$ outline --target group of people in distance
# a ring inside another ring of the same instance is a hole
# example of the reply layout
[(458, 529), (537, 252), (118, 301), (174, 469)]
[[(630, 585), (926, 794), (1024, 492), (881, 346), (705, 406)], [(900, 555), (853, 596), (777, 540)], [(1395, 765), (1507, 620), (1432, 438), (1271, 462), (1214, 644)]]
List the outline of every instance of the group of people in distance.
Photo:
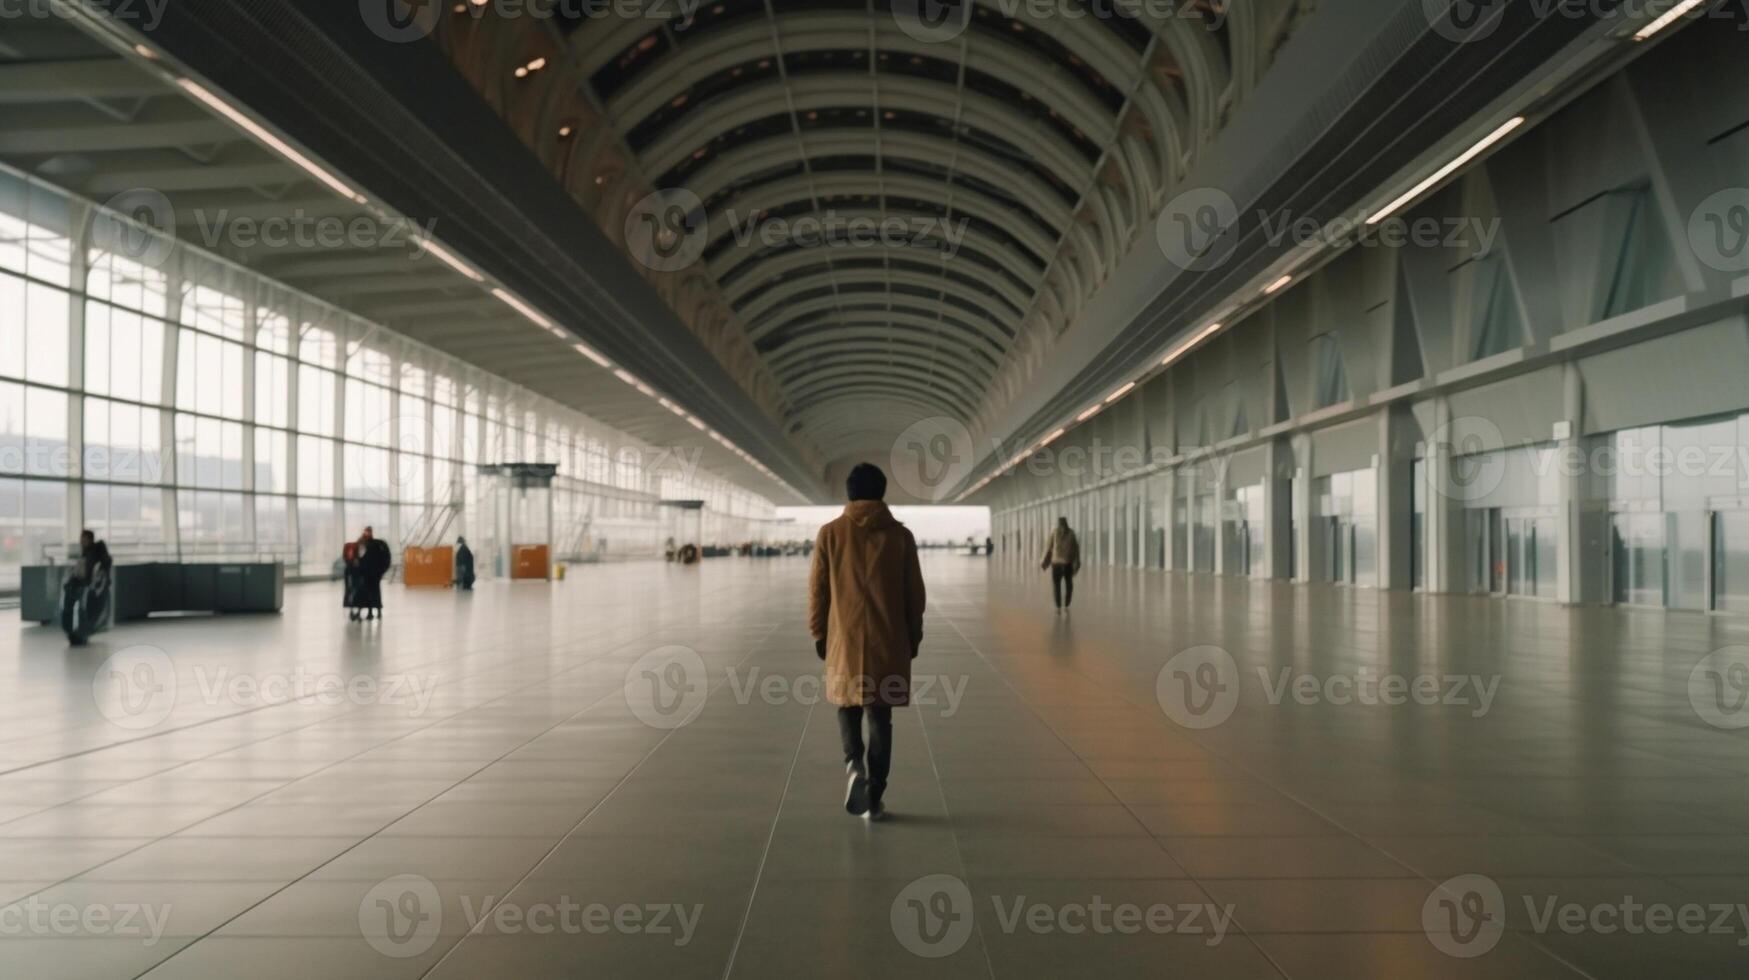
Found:
[(344, 575), (344, 594), (343, 603), (352, 621), (378, 618), (382, 608), (381, 582), (392, 566), (392, 554), (387, 544), (374, 536), (373, 528), (366, 526), (358, 540), (346, 543), (343, 548)]
[[(342, 555), (344, 587), (343, 603), (352, 621), (380, 618), (382, 607), (381, 582), (392, 566), (392, 553), (387, 543), (375, 537), (373, 527), (366, 526), (357, 541), (345, 543)], [(454, 557), (454, 585), (461, 590), (471, 590), (475, 582), (474, 557), (464, 537), (458, 537)]]

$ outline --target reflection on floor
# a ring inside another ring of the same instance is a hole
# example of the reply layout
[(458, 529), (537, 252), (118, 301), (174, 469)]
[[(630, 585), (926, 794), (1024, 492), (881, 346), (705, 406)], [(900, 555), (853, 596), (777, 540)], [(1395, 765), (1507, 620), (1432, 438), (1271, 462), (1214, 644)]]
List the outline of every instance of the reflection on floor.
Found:
[(1717, 617), (1286, 586), (1152, 572), (1088, 569), (1070, 616), (1052, 613), (1046, 577), (1018, 559), (927, 558), (932, 602), (913, 709), (898, 714), (890, 823), (869, 826), (842, 813), (842, 763), (801, 616), (804, 561), (719, 559), (691, 569), (652, 564), (576, 568), (563, 584), (486, 584), (473, 595), (391, 589), (381, 625), (346, 623), (334, 585), (293, 586), (284, 615), (128, 624), (75, 651), (54, 630), (0, 617), (0, 975), (33, 978), (997, 976), (1378, 977), (1720, 976), (1741, 968), (1749, 922), (1749, 761), (1742, 671), (1695, 669), (1710, 651), (1749, 640), (1741, 621)]

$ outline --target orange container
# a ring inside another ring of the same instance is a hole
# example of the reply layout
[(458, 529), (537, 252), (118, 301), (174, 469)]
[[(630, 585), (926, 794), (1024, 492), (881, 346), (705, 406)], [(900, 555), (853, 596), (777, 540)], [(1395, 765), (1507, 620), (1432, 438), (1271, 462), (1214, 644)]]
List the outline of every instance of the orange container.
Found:
[(514, 545), (512, 549), (512, 569), (511, 578), (516, 579), (548, 579), (549, 548), (545, 545)]
[(405, 585), (446, 587), (454, 582), (454, 552), (451, 546), (439, 546), (427, 548), (405, 548), (403, 560), (403, 581)]

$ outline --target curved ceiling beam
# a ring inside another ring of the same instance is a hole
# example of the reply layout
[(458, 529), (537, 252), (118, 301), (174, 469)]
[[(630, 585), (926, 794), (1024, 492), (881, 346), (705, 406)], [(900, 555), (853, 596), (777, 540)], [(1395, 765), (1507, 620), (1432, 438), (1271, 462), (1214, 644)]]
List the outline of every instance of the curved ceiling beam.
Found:
[[(932, 311), (912, 303), (882, 304), (876, 310), (853, 310), (841, 309), (845, 304), (832, 296), (798, 303), (786, 312), (791, 316), (761, 325), (757, 335), (750, 333), (750, 338), (760, 350), (766, 349), (765, 339), (782, 335), (789, 339), (812, 335), (822, 330), (833, 330), (836, 322), (887, 320), (897, 323), (920, 324), (931, 330), (952, 330), (964, 343), (982, 341), (998, 356), (1005, 354), (1012, 340), (983, 323), (964, 320), (941, 311)], [(829, 314), (819, 321), (800, 324), (794, 322), (815, 314)]]
[[(973, 304), (1015, 331), (1025, 315), (962, 283), (938, 274), (924, 274), (903, 270), (823, 267), (817, 272), (785, 280), (737, 310), (738, 318), (751, 327), (768, 318), (797, 296), (814, 289), (825, 287), (843, 287), (850, 284), (872, 283), (882, 286), (904, 286), (932, 291)], [(928, 297), (892, 290), (895, 294), (909, 296), (918, 301), (930, 302)]]
[[(944, 347), (939, 338), (929, 340), (906, 337), (893, 337), (884, 339), (869, 339), (864, 342), (843, 342), (786, 349), (780, 357), (769, 358), (768, 363), (773, 373), (780, 376), (791, 373), (798, 367), (805, 367), (827, 358), (852, 355), (881, 357), (902, 356), (932, 364), (939, 363), (942, 356), (959, 354), (956, 348)], [(987, 383), (994, 377), (996, 367), (982, 360), (957, 356), (949, 362), (958, 372)]]
[(731, 206), (720, 206), (708, 218), (708, 241), (712, 242), (744, 230), (756, 232), (756, 227), (747, 228), (753, 215), (805, 201), (836, 210), (826, 196), (856, 198), (868, 195), (911, 198), (939, 205), (945, 213), (963, 212), (1001, 230), (1044, 262), (1048, 262), (1064, 229), (1057, 229), (1055, 235), (1049, 235), (1003, 202), (967, 185), (949, 185), (943, 181), (870, 170), (805, 174), (763, 184), (734, 197)]
[[(978, 0), (978, 6), (1006, 16), (1012, 11), (1019, 21), (1052, 36), (1122, 91), (1133, 85), (1139, 72), (1134, 51), (1092, 16), (1076, 19), (1055, 16), (1037, 17), (1033, 5), (1001, 0)], [(663, 28), (662, 11), (672, 18), (677, 11), (673, 6), (657, 7), (667, 0), (643, 0), (644, 16), (589, 19), (568, 41), (572, 54), (587, 75), (593, 75), (645, 37)], [(804, 16), (825, 17), (855, 17), (861, 26), (862, 41), (857, 47), (867, 49), (869, 28), (867, 15), (861, 12), (818, 14), (799, 11), (783, 14), (785, 48), (789, 51), (789, 23)], [(708, 39), (713, 33), (708, 22), (678, 35), (683, 38)], [(769, 52), (770, 28), (761, 20), (765, 33), (764, 38), (751, 38), (747, 42)], [(990, 38), (993, 33), (974, 22), (973, 41)], [(666, 57), (644, 66), (643, 71), (659, 70), (670, 59)], [(891, 15), (883, 11), (876, 15), (891, 23)], [(888, 27), (884, 23), (879, 26), (884, 36)]]
[(963, 386), (970, 392), (981, 392), (988, 379), (980, 377), (955, 361), (940, 358), (946, 351), (933, 352), (938, 356), (921, 356), (891, 350), (870, 352), (838, 351), (818, 354), (814, 359), (791, 363), (779, 377), (786, 382), (800, 381), (820, 372), (845, 367), (866, 367), (871, 376), (890, 374), (907, 376), (919, 381), (934, 382), (948, 380)]
[[(1012, 337), (1003, 334), (1002, 322), (988, 317), (961, 319), (971, 312), (958, 307), (929, 308), (927, 298), (870, 289), (850, 288), (862, 285), (861, 281), (846, 281), (838, 293), (793, 302), (776, 311), (765, 322), (742, 321), (755, 345), (797, 316), (815, 312), (836, 312), (846, 316), (859, 313), (873, 313), (879, 310), (857, 310), (850, 307), (877, 307), (881, 310), (896, 308), (913, 312), (921, 316), (937, 316), (941, 322), (984, 337), (1005, 350), (1012, 342)], [(955, 313), (954, 318), (947, 315), (949, 308)]]
[[(816, 269), (835, 268), (844, 269), (837, 263), (840, 257), (821, 254), (812, 250), (797, 250), (760, 263), (760, 278), (743, 277), (732, 282), (724, 291), (725, 298), (734, 305), (773, 279), (811, 272)], [(962, 265), (949, 265), (949, 271), (958, 271), (975, 279), (978, 284), (993, 291), (1013, 307), (1022, 310), (1029, 308), (1034, 294), (1020, 290), (1004, 277), (990, 275), (981, 267), (974, 267), (972, 272), (962, 271)], [(920, 256), (917, 249), (878, 247), (856, 250), (855, 255), (843, 257), (861, 260), (878, 260), (884, 263), (915, 263), (933, 264), (937, 269), (943, 267), (939, 257), (926, 252), (927, 258)]]
[[(966, 227), (961, 238), (961, 253), (972, 251), (989, 260), (1021, 283), (1037, 283), (1042, 271), (1004, 243), (975, 228)], [(733, 244), (707, 259), (706, 266), (713, 278), (720, 282), (742, 276), (763, 277), (762, 264), (797, 250), (770, 252), (756, 240), (744, 247)], [(883, 219), (887, 214), (876, 209), (859, 208), (855, 209), (838, 209), (839, 220)], [(820, 249), (810, 248), (801, 251), (815, 252)]]
[(926, 384), (891, 376), (875, 379), (865, 373), (850, 371), (811, 378), (790, 389), (790, 403), (798, 414), (805, 412), (810, 403), (822, 396), (849, 390), (883, 390), (904, 391), (932, 399), (967, 418), (974, 417), (974, 407), (970, 398), (964, 393), (939, 384)]
[[(839, 430), (859, 430), (881, 436), (881, 441), (888, 441), (921, 418), (945, 415), (949, 418), (961, 418), (933, 402), (921, 401), (901, 392), (882, 392), (878, 390), (851, 390), (842, 395), (827, 395), (808, 408), (808, 420), (800, 426), (811, 434)], [(887, 415), (870, 415), (875, 405), (890, 410), (890, 423)], [(903, 409), (918, 409), (915, 416)]]
[(832, 319), (818, 329), (808, 330), (786, 337), (782, 343), (768, 348), (764, 356), (769, 359), (816, 347), (867, 342), (920, 344), (932, 347), (947, 346), (992, 368), (1000, 364), (998, 357), (1003, 351), (990, 345), (974, 343), (977, 338), (958, 336), (945, 330), (941, 321), (907, 314), (884, 314), (881, 319)]
[[(1134, 0), (1115, 0), (1137, 13), (1138, 22), (1146, 24), (1170, 56), (1183, 82), (1190, 111), (1197, 124), (1198, 143), (1210, 136), (1221, 115), (1221, 103), (1228, 97), (1232, 81), (1229, 55), (1213, 32), (1177, 12), (1164, 12), (1147, 3)], [(1258, 26), (1252, 16), (1241, 10), (1249, 4), (1230, 4), (1228, 25), (1233, 50), (1248, 45)]]
[[(772, 26), (762, 20), (743, 21), (693, 37), (641, 71), (607, 102), (610, 114), (631, 128), (688, 94), (694, 86), (731, 69), (771, 56)], [(974, 24), (963, 52), (965, 68), (993, 78), (1032, 97), (1053, 110), (1101, 146), (1115, 135), (1115, 117), (1075, 75), (1001, 34)], [(865, 11), (795, 12), (781, 14), (782, 49), (786, 56), (814, 52), (846, 52), (845, 70), (866, 74), (868, 51), (951, 63), (960, 60), (961, 47), (915, 39), (901, 31), (894, 19), (876, 17), (873, 22)], [(920, 76), (882, 71), (883, 89), (888, 79)], [(688, 112), (708, 111), (709, 101), (687, 106)], [(946, 92), (954, 86), (937, 83)]]
[[(840, 399), (824, 398), (816, 402), (806, 421), (798, 423), (808, 428), (855, 427), (876, 432), (897, 430), (903, 428), (893, 423), (875, 424), (883, 416), (869, 412), (870, 405), (889, 405), (921, 408), (932, 414), (938, 414), (941, 408), (931, 401), (923, 400), (902, 392), (884, 392), (869, 398), (859, 398), (849, 405)], [(791, 420), (792, 428), (798, 422)]]
[[(778, 79), (755, 82), (714, 102), (710, 114), (689, 114), (639, 153), (651, 173), (662, 175), (722, 134), (772, 115), (775, 107), (791, 105), (796, 113), (835, 108), (880, 106), (884, 109), (898, 109), (953, 121), (941, 113), (955, 106), (955, 89), (938, 83), (914, 78), (871, 77), (866, 73), (804, 74), (786, 84)], [(960, 122), (1011, 142), (1027, 159), (1041, 165), (1070, 187), (1084, 186), (1091, 170), (1090, 161), (1066, 139), (1005, 103), (967, 90), (960, 94)]]
[[(947, 161), (956, 161), (958, 172), (973, 174), (1009, 193), (1054, 227), (1065, 227), (1074, 219), (1069, 202), (1031, 171), (1003, 157), (941, 135), (890, 129), (879, 132), (878, 157), (882, 160), (903, 160), (940, 167)], [(710, 202), (730, 186), (771, 170), (774, 161), (796, 160), (797, 140), (794, 132), (757, 139), (739, 144), (688, 175), (684, 185), (705, 201)], [(810, 162), (832, 157), (876, 156), (876, 134), (872, 126), (860, 128), (844, 127), (810, 130), (802, 135), (799, 146)]]

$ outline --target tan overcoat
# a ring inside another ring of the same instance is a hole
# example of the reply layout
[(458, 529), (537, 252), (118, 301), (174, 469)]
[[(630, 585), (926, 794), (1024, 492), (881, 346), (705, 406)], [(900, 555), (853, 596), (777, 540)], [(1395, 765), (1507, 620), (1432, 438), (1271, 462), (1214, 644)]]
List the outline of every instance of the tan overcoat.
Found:
[(881, 704), (901, 706), (909, 703), (911, 664), (922, 638), (925, 591), (914, 536), (880, 501), (852, 501), (840, 517), (822, 527), (813, 552), (809, 594), (809, 629), (814, 640), (826, 642), (825, 687), (828, 700), (838, 706)]

